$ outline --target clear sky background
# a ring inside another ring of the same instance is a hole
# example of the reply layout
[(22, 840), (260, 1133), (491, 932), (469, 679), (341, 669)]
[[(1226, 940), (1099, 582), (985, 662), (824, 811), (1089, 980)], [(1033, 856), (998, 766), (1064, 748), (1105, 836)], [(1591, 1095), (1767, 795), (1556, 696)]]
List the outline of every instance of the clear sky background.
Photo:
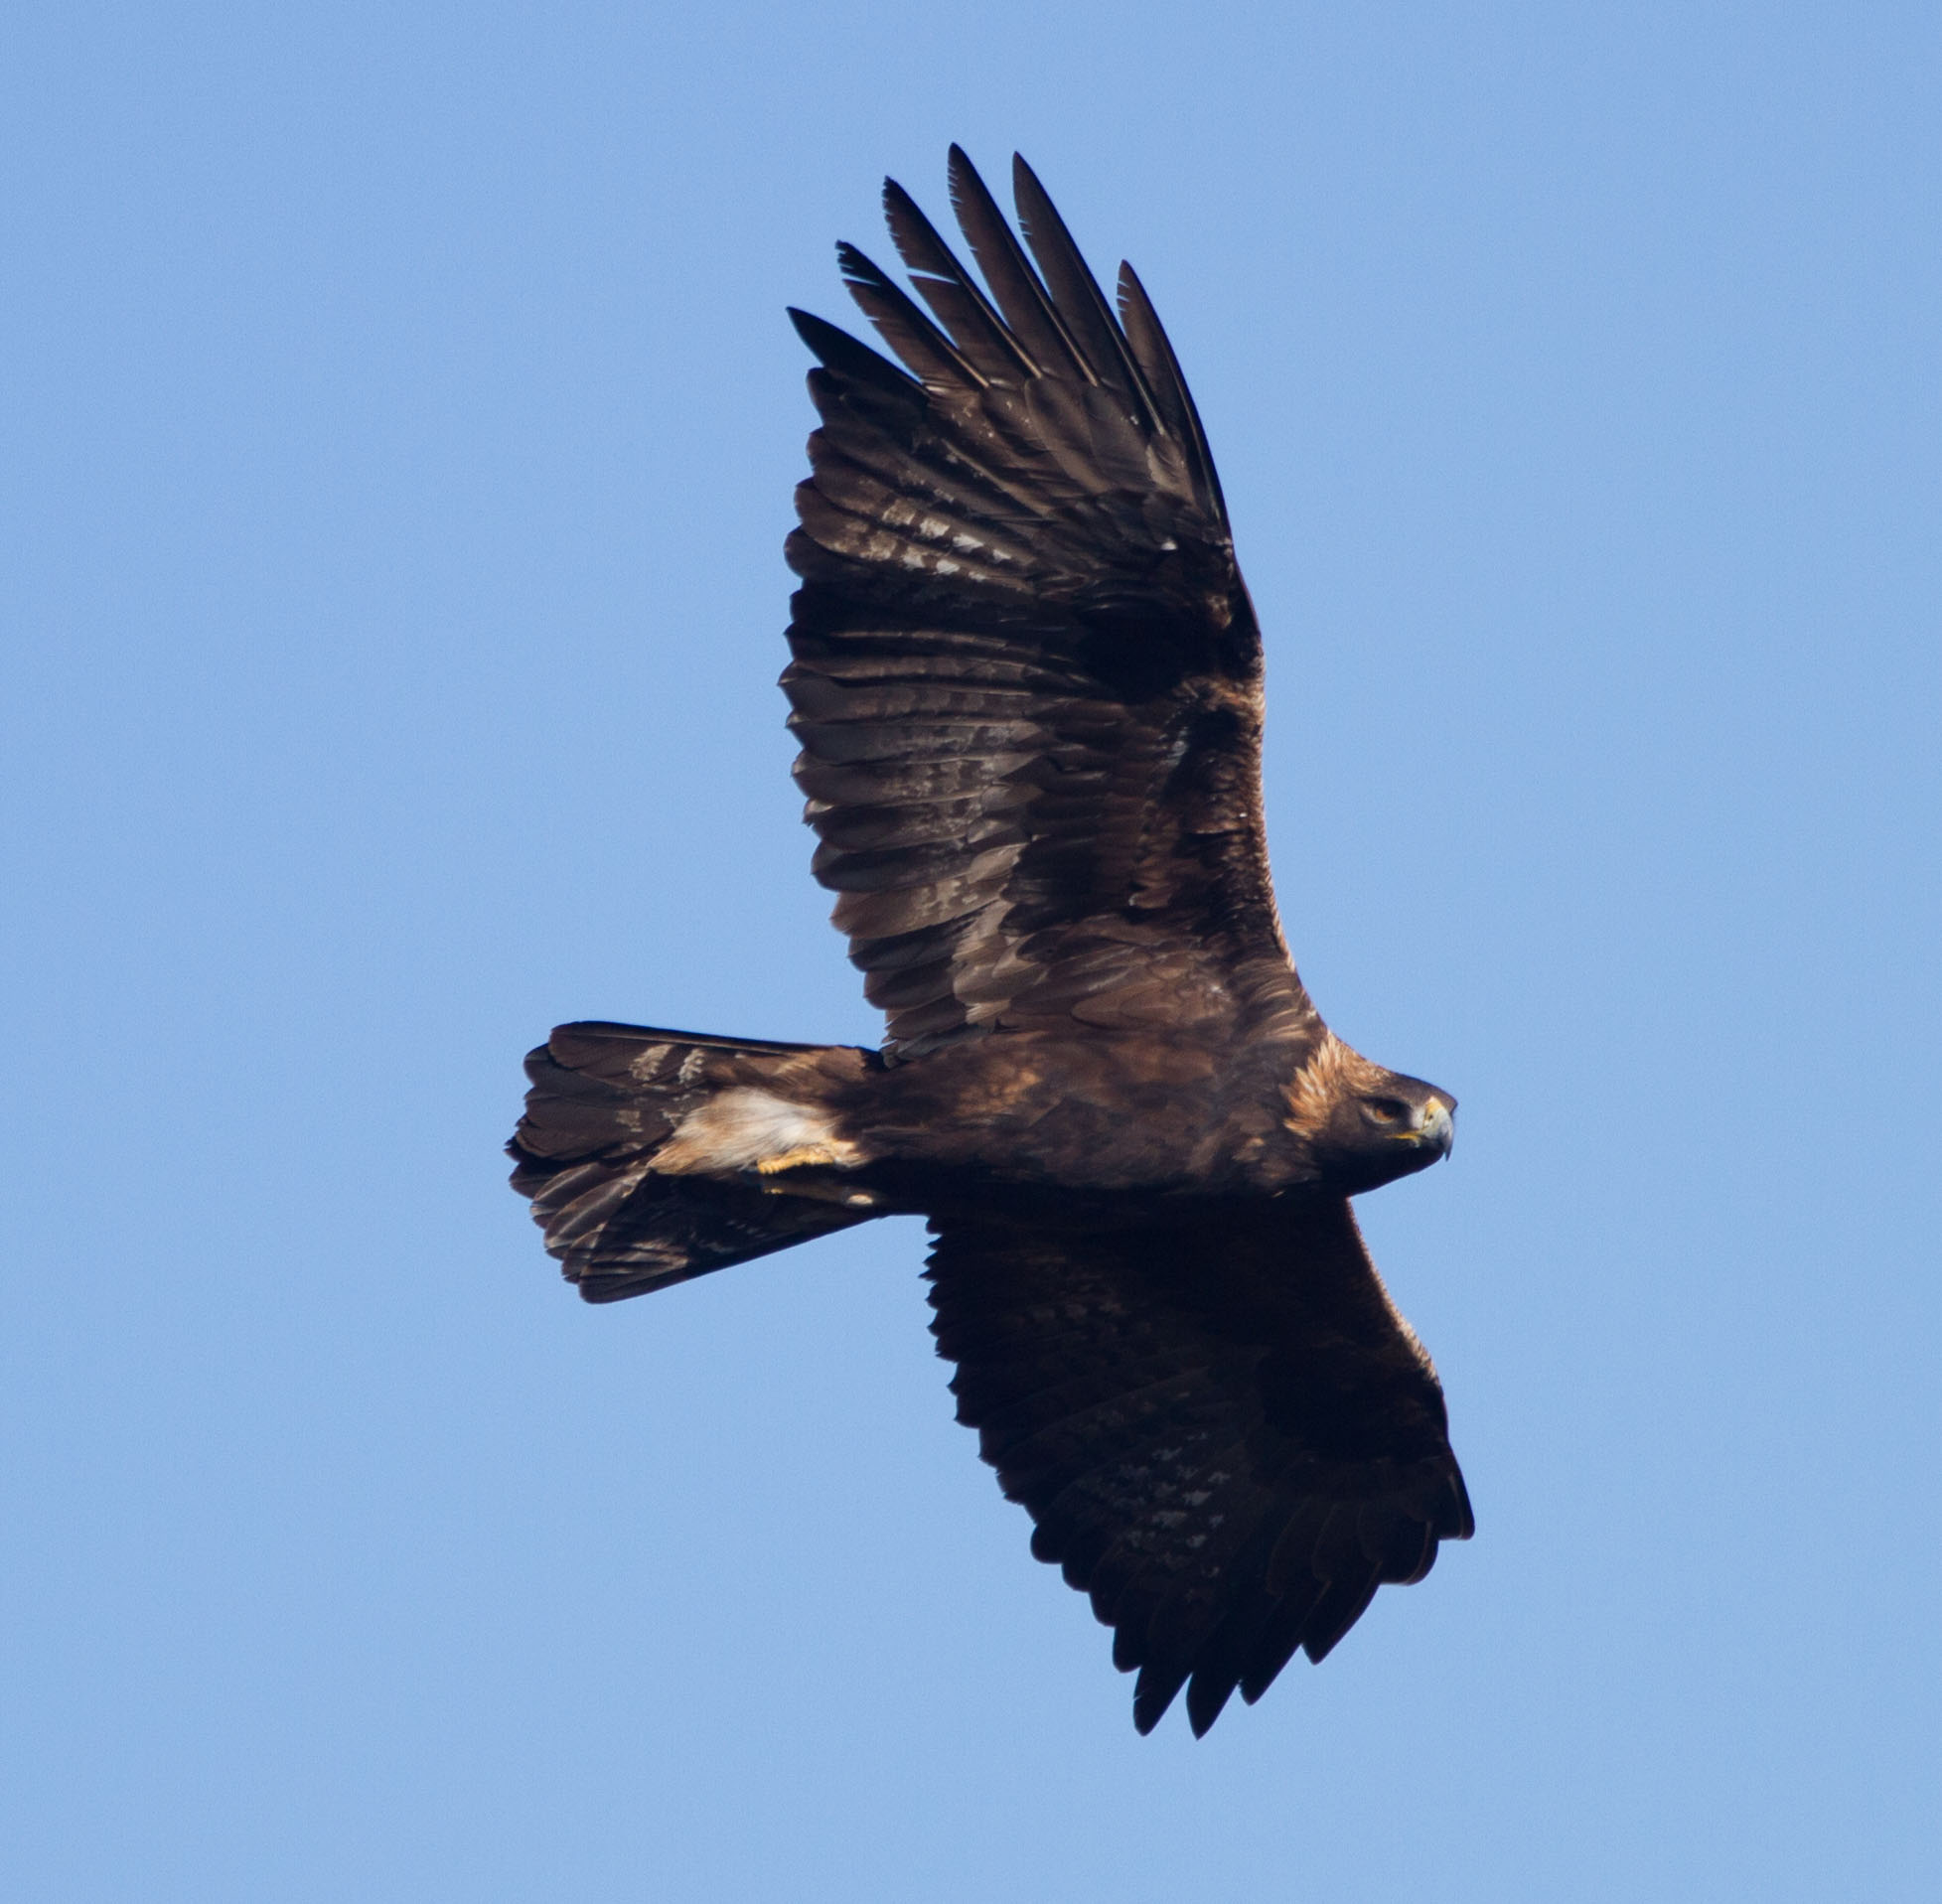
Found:
[[(7, 270), (0, 564), (5, 639), (6, 1286), (0, 1329), (0, 1889), (20, 1900), (524, 1900), (1930, 1899), (1942, 1830), (1937, 1149), (1942, 15), (1921, 5), (1534, 4), (156, 5), (63, 0), (10, 15), (0, 106)], [(953, 137), (995, 179), (1025, 149), (1101, 272), (1133, 257), (1174, 336), (1213, 436), (1270, 649), (1269, 812), (1283, 912), (1305, 978), (1345, 1037), (1463, 1099), (1453, 1161), (1363, 1203), (1378, 1259), (1440, 1364), (1480, 1533), (1198, 1744), (1178, 1713), (1141, 1742), (1103, 1631), (1046, 1567), (959, 1427), (927, 1333), (918, 1225), (883, 1225), (613, 1310), (575, 1301), (502, 1178), (525, 1047), (574, 1016), (869, 1044), (878, 1032), (809, 875), (782, 719), (783, 538), (811, 415), (785, 302), (846, 320), (832, 240), (886, 253), (874, 202), (888, 170), (939, 214)]]

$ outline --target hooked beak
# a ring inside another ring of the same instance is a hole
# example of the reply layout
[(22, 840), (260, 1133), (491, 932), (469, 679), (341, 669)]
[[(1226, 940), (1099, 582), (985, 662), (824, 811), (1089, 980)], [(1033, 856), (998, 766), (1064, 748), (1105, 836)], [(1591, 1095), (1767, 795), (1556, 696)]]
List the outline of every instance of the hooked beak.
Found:
[(1453, 1146), (1455, 1100), (1436, 1091), (1412, 1120), (1412, 1127), (1406, 1132), (1398, 1133), (1398, 1139), (1434, 1152), (1437, 1159), (1448, 1156)]
[(1417, 1140), (1425, 1147), (1434, 1149), (1439, 1158), (1448, 1156), (1453, 1148), (1455, 1101), (1437, 1093), (1424, 1108)]

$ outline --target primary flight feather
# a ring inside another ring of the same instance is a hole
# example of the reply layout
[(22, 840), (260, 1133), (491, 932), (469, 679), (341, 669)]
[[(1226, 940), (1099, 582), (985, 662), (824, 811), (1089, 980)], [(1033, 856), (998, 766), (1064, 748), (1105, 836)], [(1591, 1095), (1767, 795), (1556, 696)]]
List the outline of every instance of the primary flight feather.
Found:
[(952, 148), (950, 190), (975, 274), (893, 181), (884, 211), (916, 300), (852, 245), (838, 248), (847, 288), (900, 366), (816, 316), (791, 312), (812, 353), (817, 428), (786, 555), (799, 576), (784, 678), (819, 877), (888, 1030), (881, 1051), (712, 1037), (605, 1023), (566, 1024), (526, 1060), (532, 1087), (511, 1151), (549, 1247), (590, 1301), (633, 1296), (887, 1214), (928, 1217), (934, 1331), (981, 1452), (1034, 1521), (1033, 1550), (1090, 1595), (1148, 1731), (1184, 1685), (1190, 1724), (1203, 1733), (1235, 1690), (1255, 1700), (1298, 1649), (1319, 1661), (1387, 1582), (1414, 1581), (1474, 1525), (1433, 1368), (1368, 1258), (1347, 1200), (1447, 1154), (1455, 1100), (1361, 1057), (1327, 1029), (1293, 969), (1273, 905), (1261, 810), (1262, 647), (1200, 421), (1158, 318), (1128, 265), (1109, 306), (1031, 169), (1013, 161), (1021, 244), (966, 156)]

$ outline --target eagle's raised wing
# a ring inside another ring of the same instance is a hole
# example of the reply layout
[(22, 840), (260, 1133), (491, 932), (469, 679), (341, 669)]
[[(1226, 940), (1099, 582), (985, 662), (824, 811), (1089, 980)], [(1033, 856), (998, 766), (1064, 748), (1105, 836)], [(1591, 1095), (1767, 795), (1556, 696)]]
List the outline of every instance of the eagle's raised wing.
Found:
[(941, 1221), (929, 1270), (940, 1352), (957, 1363), (958, 1418), (979, 1431), (981, 1454), (1036, 1523), (1032, 1549), (1090, 1595), (1099, 1619), (1115, 1628), (1115, 1664), (1137, 1672), (1134, 1723), (1149, 1731), (1184, 1684), (1193, 1731), (1205, 1732), (1237, 1686), (1252, 1703), (1299, 1647), (1318, 1661), (1362, 1614), (1380, 1583), (1417, 1581), (1432, 1566), (1440, 1539), (1469, 1538), (1474, 1521), (1447, 1435), (1442, 1392), (1428, 1358), (1384, 1291), (1345, 1200), (1218, 1203), (1172, 1221), (1099, 1229), (1052, 1222)]
[(1121, 266), (1116, 318), (1031, 170), (1015, 161), (1015, 192), (1035, 270), (967, 158), (952, 148), (952, 198), (988, 296), (894, 182), (884, 192), (891, 233), (936, 323), (853, 246), (839, 252), (850, 291), (911, 373), (817, 318), (791, 314), (822, 364), (810, 383), (822, 419), (787, 555), (800, 575), (786, 674), (821, 881), (841, 895), (833, 915), (904, 1052), (970, 1031), (1052, 1023), (1202, 1030), (1211, 1037), (1312, 1037), (1318, 1024), (1283, 947), (1270, 888), (1260, 803), (1262, 648), (1199, 420), (1166, 338), (1131, 268)]

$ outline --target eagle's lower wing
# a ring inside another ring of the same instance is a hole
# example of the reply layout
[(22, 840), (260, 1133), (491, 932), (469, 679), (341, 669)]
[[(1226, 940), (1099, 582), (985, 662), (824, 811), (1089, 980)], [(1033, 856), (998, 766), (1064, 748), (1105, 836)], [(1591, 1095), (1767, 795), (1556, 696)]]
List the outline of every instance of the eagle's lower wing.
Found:
[(1138, 1672), (1133, 1714), (1141, 1732), (1151, 1729), (1184, 1683), (1192, 1729), (1204, 1733), (1236, 1687), (1252, 1703), (1299, 1647), (1318, 1661), (1362, 1614), (1380, 1583), (1421, 1579), (1444, 1538), (1468, 1538), (1474, 1526), (1432, 1364), (1386, 1294), (1345, 1201), (1275, 1202), (1204, 1206), (1187, 1219), (1098, 1230), (985, 1220), (940, 1222), (929, 1272), (940, 1353), (957, 1363), (958, 1418), (979, 1431), (981, 1454), (1036, 1523), (1032, 1549), (1090, 1595), (1099, 1619), (1115, 1628), (1115, 1664)]
[(908, 1050), (973, 1029), (1064, 1021), (1119, 1027), (1205, 1024), (1210, 1035), (1309, 1036), (1316, 1021), (1282, 945), (1270, 887), (1260, 803), (1261, 646), (1201, 426), (1171, 351), (1135, 277), (1123, 266), (1116, 317), (1035, 179), (1018, 161), (1016, 191), (1036, 272), (966, 158), (952, 150), (953, 197), (988, 296), (894, 183), (884, 197), (893, 236), (936, 323), (852, 246), (840, 252), (850, 290), (911, 374), (819, 319), (793, 314), (822, 366), (810, 378), (821, 417), (787, 554), (800, 575), (785, 683), (803, 751), (796, 770), (822, 842), (815, 864), (895, 1046)]

